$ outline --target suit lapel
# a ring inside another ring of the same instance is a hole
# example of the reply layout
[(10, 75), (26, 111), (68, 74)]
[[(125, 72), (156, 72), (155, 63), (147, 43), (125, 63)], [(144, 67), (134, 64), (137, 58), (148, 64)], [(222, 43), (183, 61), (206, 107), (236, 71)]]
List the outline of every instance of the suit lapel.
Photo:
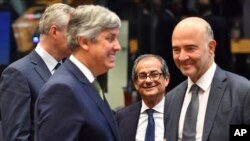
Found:
[(30, 60), (34, 67), (34, 69), (38, 74), (45, 83), (49, 78), (50, 78), (51, 74), (48, 68), (45, 63), (42, 59), (35, 51), (34, 49), (30, 54)]
[(217, 66), (217, 67), (211, 86), (211, 88), (208, 100), (207, 108), (205, 117), (205, 121), (203, 131), (203, 135), (202, 140), (205, 141), (207, 140), (214, 122), (215, 120), (216, 114), (220, 105), (222, 98), (224, 94), (224, 91), (226, 86), (224, 81), (226, 78), (226, 77), (223, 71)]
[(169, 92), (170, 93), (166, 95), (165, 103), (164, 116), (165, 132), (165, 138), (167, 138), (169, 140), (177, 140), (178, 134), (179, 119), (181, 111), (182, 105), (187, 87), (187, 81), (185, 81), (173, 90)]
[(165, 97), (164, 105), (164, 115), (163, 113), (164, 116), (163, 121), (164, 119), (163, 123), (164, 121), (164, 140), (166, 137), (166, 120), (167, 122), (166, 118), (166, 114), (165, 113), (167, 113), (166, 102), (167, 101)]
[(176, 96), (174, 100), (172, 100), (176, 102), (175, 103), (174, 105), (176, 106), (173, 106), (174, 108), (172, 115), (174, 116), (173, 119), (173, 128), (175, 140), (177, 140), (178, 134), (179, 123), (179, 119), (182, 107), (183, 102), (187, 87), (187, 83), (184, 83), (181, 88), (177, 89), (176, 94)]
[(101, 103), (97, 106), (99, 106), (99, 108), (106, 118), (106, 120), (108, 120), (110, 127), (113, 132), (113, 134), (116, 138), (116, 140), (120, 140), (120, 137), (117, 135), (119, 135), (118, 130), (119, 130), (115, 120), (113, 110), (112, 112), (108, 102), (104, 96), (104, 103), (105, 103), (107, 108), (103, 108)]
[(95, 102), (98, 107), (100, 111), (104, 116), (105, 118), (108, 122), (110, 127), (113, 132), (114, 137), (115, 135), (116, 140), (120, 140), (120, 138), (118, 136), (118, 128), (116, 124), (116, 122), (114, 118), (113, 113), (105, 97), (104, 102), (101, 98), (97, 92), (94, 87), (87, 79), (77, 67), (68, 59), (64, 62), (64, 66), (66, 66), (80, 82), (84, 84), (83, 86), (85, 87), (84, 89), (86, 90), (86, 94)]
[(95, 102), (98, 107), (100, 111), (108, 122), (110, 127), (113, 132), (114, 137), (115, 135), (116, 140), (119, 140), (118, 133), (118, 128), (116, 124), (116, 122), (113, 115), (113, 112), (112, 112), (110, 107), (106, 99), (107, 98), (104, 98), (104, 102), (101, 98), (97, 92), (96, 92), (94, 87), (89, 83), (90, 86), (86, 86), (88, 87), (92, 87), (94, 88), (87, 90), (90, 92), (87, 92), (88, 96), (92, 98), (91, 99)]
[(130, 129), (126, 131), (128, 135), (128, 139), (126, 139), (130, 141), (135, 140), (136, 136), (137, 129), (140, 113), (141, 108), (142, 104), (142, 101), (139, 102), (134, 105), (135, 106), (130, 107), (130, 108), (127, 114), (129, 116), (126, 116), (126, 119), (123, 119), (127, 121), (126, 123), (130, 123), (125, 126), (129, 126), (125, 129)]

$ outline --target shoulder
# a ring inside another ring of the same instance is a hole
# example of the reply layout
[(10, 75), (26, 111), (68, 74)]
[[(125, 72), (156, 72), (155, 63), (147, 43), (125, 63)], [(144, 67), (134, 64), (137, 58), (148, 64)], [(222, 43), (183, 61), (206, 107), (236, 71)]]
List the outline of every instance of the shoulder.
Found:
[(235, 73), (230, 72), (222, 69), (218, 67), (215, 73), (213, 80), (213, 82), (215, 82), (222, 81), (220, 82), (225, 83), (230, 86), (235, 87), (250, 87), (250, 81), (246, 78), (242, 76)]
[(24, 80), (25, 77), (26, 79), (26, 73), (30, 71), (29, 70), (33, 69), (32, 68), (27, 61), (28, 56), (26, 56), (12, 63), (5, 68), (2, 73), (1, 78), (2, 76), (2, 81), (6, 80), (10, 80), (14, 79), (18, 80), (19, 77), (20, 79), (19, 80)]
[(33, 69), (31, 61), (31, 54), (35, 54), (32, 52), (27, 55), (13, 62), (9, 65), (8, 65), (4, 71), (4, 72), (15, 71), (19, 71), (23, 73), (27, 72), (29, 70)]
[(187, 80), (186, 80), (182, 82), (175, 87), (171, 90), (168, 92), (166, 96), (169, 96), (170, 94), (170, 96), (175, 94), (176, 92), (185, 90), (187, 86)]
[(246, 89), (244, 88), (250, 89), (250, 81), (246, 78), (237, 74), (231, 72), (225, 71), (225, 73), (227, 77), (226, 83), (231, 87), (242, 89)]
[(136, 111), (140, 111), (141, 105), (141, 101), (140, 101), (136, 103), (128, 106), (121, 109), (116, 112), (117, 117), (122, 116), (129, 116), (128, 113), (132, 113)]

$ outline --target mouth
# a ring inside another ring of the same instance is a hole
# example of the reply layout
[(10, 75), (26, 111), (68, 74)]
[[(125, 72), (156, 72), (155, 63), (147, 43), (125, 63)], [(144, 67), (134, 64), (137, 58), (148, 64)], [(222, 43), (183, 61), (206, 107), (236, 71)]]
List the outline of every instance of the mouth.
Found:
[(115, 61), (115, 54), (109, 54), (108, 57), (111, 61)]
[(143, 86), (144, 89), (150, 89), (156, 87), (158, 85), (154, 85), (150, 86)]
[(187, 62), (182, 62), (181, 64), (180, 62), (180, 67), (185, 70), (190, 68), (191, 66), (191, 64)]

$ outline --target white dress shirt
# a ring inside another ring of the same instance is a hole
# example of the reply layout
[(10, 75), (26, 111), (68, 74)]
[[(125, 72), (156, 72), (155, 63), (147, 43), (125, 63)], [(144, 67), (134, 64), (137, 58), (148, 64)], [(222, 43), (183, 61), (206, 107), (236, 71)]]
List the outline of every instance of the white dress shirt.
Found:
[[(196, 141), (201, 141), (202, 139), (203, 129), (205, 117), (206, 109), (209, 96), (209, 94), (211, 87), (212, 80), (215, 73), (216, 68), (216, 64), (214, 62), (212, 65), (207, 71), (196, 83), (199, 87), (200, 89), (198, 94), (199, 96), (199, 108), (197, 120), (196, 131)], [(190, 89), (193, 84), (195, 84), (190, 80), (192, 79), (188, 78), (188, 85), (184, 99), (181, 112), (179, 121), (178, 136), (178, 141), (182, 141), (182, 137), (184, 124), (185, 114), (186, 116), (186, 111), (191, 100), (191, 96), (192, 96)]]
[(52, 74), (53, 74), (55, 70), (54, 69), (58, 62), (57, 60), (42, 48), (39, 43), (38, 43), (35, 49), (35, 50), (45, 63), (51, 73)]
[[(156, 105), (156, 106), (151, 109), (153, 109), (155, 110), (153, 115), (155, 124), (155, 141), (163, 141), (164, 135), (164, 120), (163, 116), (164, 114), (164, 110), (165, 96), (161, 101), (161, 102)], [(136, 141), (144, 141), (145, 139), (146, 130), (148, 122), (148, 115), (146, 111), (148, 109), (149, 109), (144, 102), (143, 100), (142, 102), (142, 106), (141, 108), (140, 115), (137, 127), (136, 137)]]
[(80, 70), (86, 77), (89, 81), (91, 84), (93, 82), (95, 78), (94, 77), (91, 71), (83, 64), (76, 58), (72, 55), (68, 58), (80, 69)]

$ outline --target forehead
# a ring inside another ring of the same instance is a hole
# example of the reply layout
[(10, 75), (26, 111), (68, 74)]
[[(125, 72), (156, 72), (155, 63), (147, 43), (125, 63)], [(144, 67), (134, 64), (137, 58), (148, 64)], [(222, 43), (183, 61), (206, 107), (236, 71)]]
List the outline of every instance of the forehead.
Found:
[(173, 32), (173, 36), (175, 35), (176, 37), (176, 35), (180, 36), (184, 35), (181, 33), (186, 33), (187, 35), (187, 33), (192, 36), (194, 36), (200, 33), (205, 33), (206, 26), (208, 26), (208, 23), (202, 19), (194, 17), (190, 17), (192, 18), (187, 18), (182, 21), (179, 23), (178, 23)]
[(120, 29), (118, 28), (112, 28), (110, 29), (105, 29), (101, 31), (99, 35), (102, 36), (102, 35), (105, 36), (119, 36), (120, 32)]
[(173, 47), (182, 44), (188, 44), (193, 45), (191, 44), (196, 44), (203, 41), (205, 35), (204, 32), (204, 28), (197, 26), (196, 26), (192, 24), (185, 24), (176, 28), (173, 33), (172, 39), (172, 43)]
[(152, 57), (149, 57), (145, 58), (139, 61), (139, 63), (138, 63), (136, 68), (137, 72), (148, 72), (158, 70), (160, 70), (162, 66), (160, 61), (156, 58)]

